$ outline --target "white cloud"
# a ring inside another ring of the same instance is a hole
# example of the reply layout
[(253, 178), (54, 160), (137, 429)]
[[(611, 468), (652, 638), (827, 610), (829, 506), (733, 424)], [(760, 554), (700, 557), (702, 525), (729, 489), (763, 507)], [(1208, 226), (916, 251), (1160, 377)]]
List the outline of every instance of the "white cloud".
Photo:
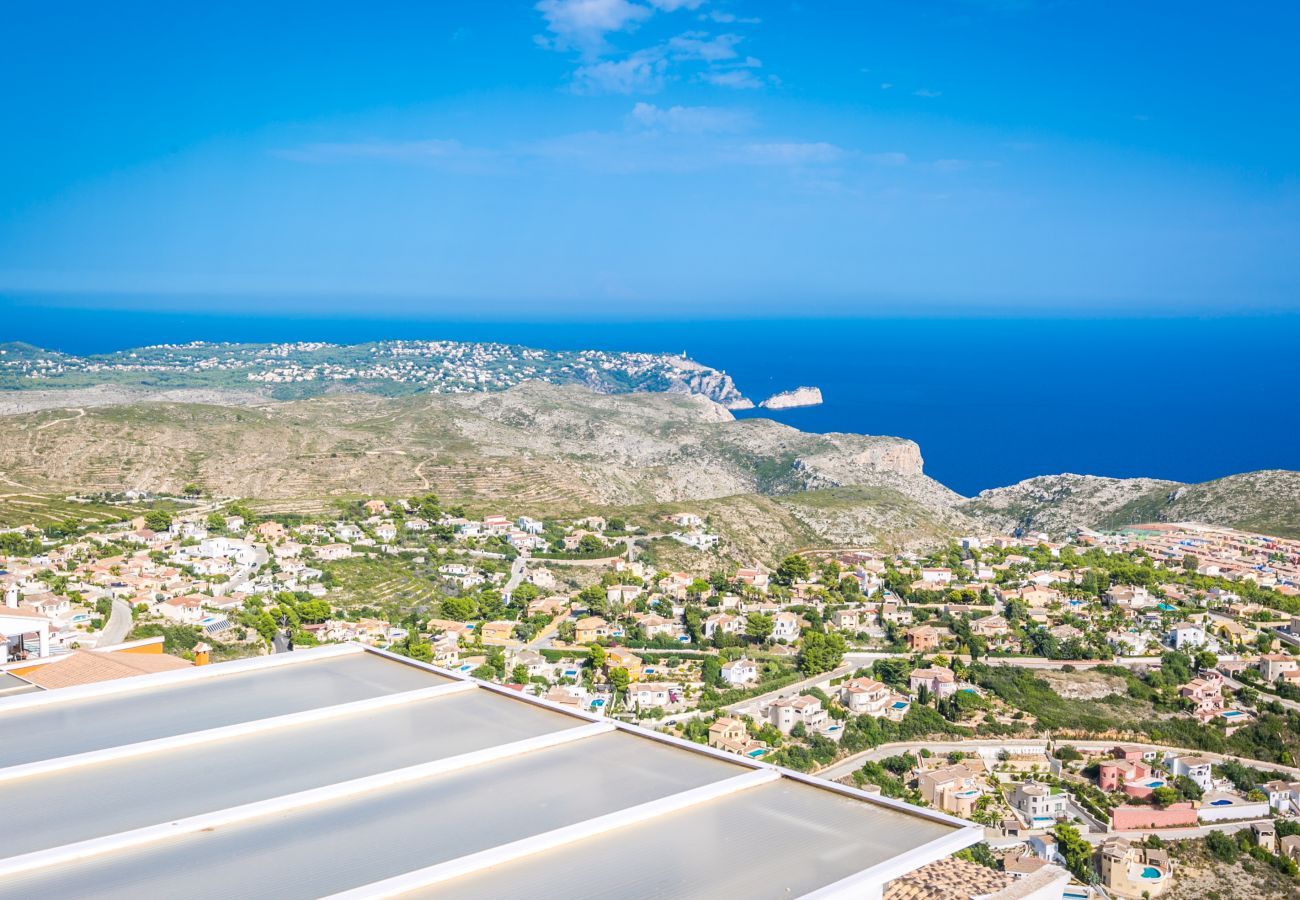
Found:
[(942, 95), (943, 92), (924, 88), (913, 91), (914, 96), (925, 98), (936, 98)]
[(708, 106), (675, 106), (664, 108), (649, 103), (638, 102), (629, 115), (630, 122), (642, 128), (679, 134), (730, 133), (743, 130), (751, 124), (752, 117), (744, 111)]
[(673, 38), (668, 43), (669, 52), (678, 60), (696, 60), (712, 63), (736, 58), (738, 54), (734, 48), (743, 38), (737, 34), (722, 34), (711, 38), (706, 32), (685, 32)]
[(878, 153), (868, 154), (864, 157), (867, 161), (878, 165), (889, 166), (901, 166), (905, 165), (909, 162), (909, 158), (907, 154), (902, 152), (882, 152)]
[(674, 12), (680, 9), (695, 10), (704, 4), (705, 0), (649, 0), (650, 4), (658, 9), (668, 12)]
[(965, 170), (971, 165), (970, 161), (962, 159), (938, 159), (933, 164), (933, 168), (942, 172), (953, 172)]
[(714, 70), (700, 74), (701, 80), (717, 86), (738, 89), (760, 89), (764, 83), (747, 68), (718, 71)]
[(640, 51), (620, 60), (609, 60), (583, 65), (574, 72), (572, 86), (575, 93), (588, 94), (612, 94), (655, 93), (663, 87), (667, 64), (659, 47)]
[(722, 24), (761, 24), (762, 19), (755, 17), (743, 17), (727, 12), (712, 10), (702, 14), (699, 18), (703, 21), (711, 21)]
[[(607, 38), (614, 33), (631, 32), (655, 15), (700, 10), (708, 0), (537, 0), (534, 7), (543, 17), (549, 34), (534, 36), (535, 43), (548, 50), (576, 51), (582, 59), (570, 82), (576, 93), (652, 93), (661, 89), (670, 75), (668, 70), (684, 66), (696, 69), (692, 77), (697, 81), (733, 88), (759, 88), (764, 80), (732, 68), (758, 68), (762, 63), (752, 55), (741, 61), (737, 49), (744, 37), (733, 33), (714, 34), (699, 30), (683, 32), (668, 40), (624, 55), (614, 52)], [(710, 15), (711, 11), (699, 13), (699, 20), (757, 22), (725, 13)], [(773, 75), (766, 80), (779, 83)]]
[(605, 37), (608, 33), (622, 31), (634, 28), (653, 14), (652, 8), (624, 0), (540, 0), (535, 7), (545, 18), (548, 30), (555, 34), (554, 43), (556, 49), (576, 49), (588, 55), (597, 55), (606, 48)]

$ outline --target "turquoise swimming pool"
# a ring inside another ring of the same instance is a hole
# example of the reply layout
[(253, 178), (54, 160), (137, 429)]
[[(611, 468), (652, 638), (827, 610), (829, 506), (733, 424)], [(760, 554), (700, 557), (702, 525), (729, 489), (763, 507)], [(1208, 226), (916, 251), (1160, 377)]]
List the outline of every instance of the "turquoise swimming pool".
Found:
[(1145, 866), (1140, 876), (1145, 879), (1157, 879), (1163, 876), (1158, 868), (1151, 866)]

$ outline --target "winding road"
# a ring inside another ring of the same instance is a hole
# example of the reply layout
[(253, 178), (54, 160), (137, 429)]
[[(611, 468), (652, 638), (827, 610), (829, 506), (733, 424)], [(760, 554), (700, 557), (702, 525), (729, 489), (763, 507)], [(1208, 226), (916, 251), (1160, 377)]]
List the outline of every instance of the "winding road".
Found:
[(131, 607), (125, 600), (115, 598), (113, 601), (112, 610), (108, 620), (100, 633), (97, 646), (104, 647), (122, 643), (129, 633), (133, 622)]

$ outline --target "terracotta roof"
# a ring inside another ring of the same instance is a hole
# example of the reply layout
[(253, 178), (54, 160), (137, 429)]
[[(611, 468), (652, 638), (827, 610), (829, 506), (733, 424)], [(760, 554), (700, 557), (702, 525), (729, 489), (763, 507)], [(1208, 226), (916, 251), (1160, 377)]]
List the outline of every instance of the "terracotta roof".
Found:
[(57, 661), (35, 666), (21, 675), (23, 679), (46, 689), (76, 686), (191, 667), (191, 663), (181, 658), (165, 654), (127, 653), (106, 653), (82, 650), (74, 650)]

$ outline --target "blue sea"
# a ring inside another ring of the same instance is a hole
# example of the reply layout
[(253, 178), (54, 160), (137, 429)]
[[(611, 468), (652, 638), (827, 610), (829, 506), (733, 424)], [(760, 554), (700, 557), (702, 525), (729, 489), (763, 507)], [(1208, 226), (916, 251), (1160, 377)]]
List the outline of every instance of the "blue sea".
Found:
[(1231, 318), (889, 318), (814, 320), (543, 322), (176, 313), (134, 309), (108, 309), (0, 300), (0, 341), (17, 340), (74, 353), (101, 352), (158, 342), (319, 340), (346, 343), (389, 338), (497, 341), (547, 348), (681, 352), (731, 374), (740, 390), (757, 402), (772, 393), (805, 385), (821, 387), (826, 402), (815, 408), (738, 414), (767, 416), (805, 431), (897, 435), (920, 443), (927, 473), (966, 496), (1036, 475), (1066, 472), (1124, 477), (1145, 476), (1192, 482), (1266, 468), (1300, 469), (1300, 315)]

